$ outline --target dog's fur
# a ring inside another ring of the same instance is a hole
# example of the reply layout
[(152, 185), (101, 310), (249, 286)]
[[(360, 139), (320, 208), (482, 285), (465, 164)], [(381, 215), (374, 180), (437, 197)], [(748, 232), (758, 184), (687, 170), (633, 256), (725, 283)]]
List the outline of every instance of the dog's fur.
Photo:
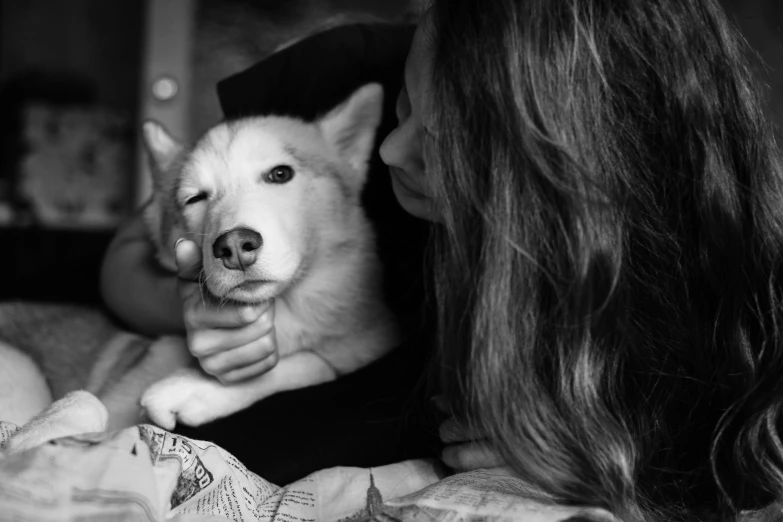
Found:
[[(50, 384), (54, 399), (80, 387), (100, 397), (108, 409), (110, 430), (138, 422), (138, 397), (152, 421), (171, 430), (177, 421), (194, 427), (242, 409), (274, 393), (329, 381), (363, 366), (390, 351), (400, 339), (395, 323), (381, 298), (379, 261), (376, 256), (372, 231), (359, 202), (381, 112), (382, 88), (374, 83), (357, 90), (347, 101), (312, 124), (284, 117), (259, 117), (216, 125), (190, 150), (186, 150), (154, 122), (144, 123), (143, 132), (154, 176), (154, 192), (144, 214), (162, 266), (174, 271), (173, 246), (178, 237), (188, 237), (201, 246), (203, 253), (203, 290), (205, 299), (250, 303), (275, 299), (275, 328), (280, 359), (276, 367), (262, 376), (237, 385), (225, 386), (200, 371), (182, 339), (170, 336), (152, 342), (118, 330), (100, 313), (75, 307), (12, 304), (0, 307), (0, 336), (36, 359)], [(225, 233), (239, 228), (260, 233), (261, 243), (253, 262), (230, 266), (214, 247)], [(269, 177), (275, 166), (291, 167), (294, 177), (282, 184)]]

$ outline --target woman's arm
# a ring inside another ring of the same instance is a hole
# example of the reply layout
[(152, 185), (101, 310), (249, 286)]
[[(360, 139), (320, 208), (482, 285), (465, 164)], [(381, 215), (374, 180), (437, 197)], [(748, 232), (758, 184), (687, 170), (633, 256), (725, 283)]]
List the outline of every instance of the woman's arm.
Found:
[(167, 334), (181, 334), (185, 331), (182, 304), (177, 292), (177, 278), (161, 269), (154, 258), (154, 246), (149, 240), (140, 209), (125, 223), (119, 229), (109, 246), (103, 260), (100, 280), (102, 297), (108, 308), (135, 331), (152, 336)]

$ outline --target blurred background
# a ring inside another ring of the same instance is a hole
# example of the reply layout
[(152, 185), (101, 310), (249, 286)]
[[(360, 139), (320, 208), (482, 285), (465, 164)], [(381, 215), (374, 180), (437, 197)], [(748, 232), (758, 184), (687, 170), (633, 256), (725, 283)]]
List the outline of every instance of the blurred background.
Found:
[[(138, 121), (149, 116), (161, 121), (178, 138), (189, 142), (222, 118), (214, 87), (219, 80), (248, 67), (280, 47), (319, 30), (350, 22), (415, 23), (420, 0), (68, 0), (0, 0), (0, 258), (0, 299), (59, 300), (90, 303), (98, 301), (98, 274), (101, 258), (115, 227), (148, 195), (147, 169), (138, 145)], [(721, 1), (754, 50), (752, 58), (766, 87), (769, 114), (778, 125), (783, 124), (783, 0), (725, 0)]]
[(100, 260), (116, 226), (150, 194), (147, 167), (138, 142), (139, 121), (150, 116), (162, 122), (173, 134), (185, 142), (196, 138), (222, 117), (215, 88), (217, 81), (247, 68), (279, 48), (319, 30), (350, 22), (415, 22), (417, 0), (43, 0), (0, 0), (0, 252), (0, 299), (24, 299), (97, 303)]

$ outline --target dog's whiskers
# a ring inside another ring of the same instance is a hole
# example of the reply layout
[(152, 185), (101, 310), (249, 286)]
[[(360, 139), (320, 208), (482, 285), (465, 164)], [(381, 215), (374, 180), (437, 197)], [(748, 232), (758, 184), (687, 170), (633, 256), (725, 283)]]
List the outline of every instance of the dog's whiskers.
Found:
[(206, 303), (204, 295), (207, 281), (212, 274), (204, 276), (206, 272), (202, 261), (202, 267), (198, 277), (199, 285), (199, 291), (203, 308), (206, 309)]

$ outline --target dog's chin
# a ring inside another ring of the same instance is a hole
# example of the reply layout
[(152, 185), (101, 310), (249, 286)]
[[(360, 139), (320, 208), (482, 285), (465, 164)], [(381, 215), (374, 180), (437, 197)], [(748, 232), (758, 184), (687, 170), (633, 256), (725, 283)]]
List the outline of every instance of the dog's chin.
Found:
[(257, 304), (268, 300), (278, 296), (285, 289), (285, 284), (277, 281), (264, 280), (259, 279), (245, 281), (229, 288), (218, 294), (211, 289), (209, 291), (212, 297), (219, 302), (233, 302), (243, 304)]
[(250, 270), (241, 272), (236, 270), (222, 270), (218, 267), (205, 266), (205, 275), (204, 286), (211, 297), (221, 303), (230, 302), (245, 304), (258, 304), (280, 296), (288, 291), (299, 280), (304, 268), (300, 262), (295, 270), (274, 270), (267, 266), (255, 266)]
[(231, 300), (243, 303), (259, 303), (274, 298), (281, 292), (282, 284), (276, 281), (258, 280), (251, 280), (242, 283), (230, 289), (227, 293), (225, 297)]

